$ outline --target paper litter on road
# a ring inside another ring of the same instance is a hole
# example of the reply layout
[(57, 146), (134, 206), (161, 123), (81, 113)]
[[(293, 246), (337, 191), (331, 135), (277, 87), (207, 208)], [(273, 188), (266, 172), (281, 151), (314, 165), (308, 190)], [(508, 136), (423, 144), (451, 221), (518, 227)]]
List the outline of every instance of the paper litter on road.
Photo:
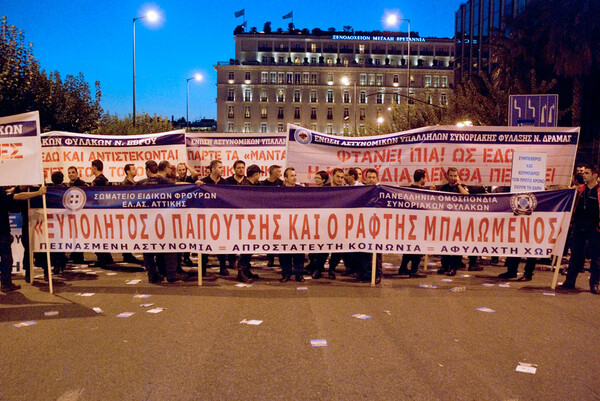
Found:
[(493, 313), (497, 312), (497, 311), (487, 307), (478, 307), (480, 308), (476, 308), (476, 310), (483, 312), (489, 313)]
[(244, 320), (240, 321), (240, 324), (255, 325), (259, 325), (264, 321), (260, 320), (250, 320), (242, 319)]
[(140, 307), (145, 307), (143, 308), (149, 307), (154, 305), (154, 303), (143, 303), (145, 304), (140, 304)]
[(297, 290), (300, 291), (304, 291), (308, 290), (308, 287), (297, 287)]
[(351, 317), (352, 317), (363, 320), (371, 319), (371, 316), (363, 314), (352, 314)]
[(537, 365), (536, 364), (532, 364), (521, 362), (518, 363), (520, 364), (516, 367), (516, 371), (526, 373), (535, 374), (537, 369)]
[(443, 282), (451, 282), (454, 280), (447, 278), (440, 280)]
[(163, 308), (152, 308), (154, 309), (150, 309), (145, 312), (150, 313), (156, 314), (161, 312), (165, 309)]
[(119, 314), (115, 317), (122, 318), (127, 318), (135, 314), (135, 312), (123, 312)]
[(492, 287), (496, 285), (492, 283), (484, 283), (480, 285), (487, 287)]
[(134, 279), (132, 280), (126, 281), (126, 284), (131, 285), (139, 284), (142, 280), (140, 279)]
[(327, 347), (327, 340), (325, 339), (311, 339), (310, 342), (312, 347)]
[(132, 297), (135, 298), (143, 299), (151, 297), (151, 295), (147, 294), (137, 294)]
[(106, 272), (106, 275), (109, 276), (117, 275), (117, 273), (115, 272)]
[(252, 284), (239, 283), (235, 285), (235, 287), (242, 288), (248, 288), (252, 287)]
[(19, 328), (34, 325), (38, 323), (35, 321), (24, 321), (26, 322), (22, 322), (15, 324), (13, 324), (13, 327)]
[(103, 313), (103, 310), (99, 307), (96, 307), (92, 308), (96, 313)]
[(440, 288), (436, 285), (424, 284), (419, 284), (418, 287), (420, 288), (431, 289), (435, 289)]
[(460, 277), (465, 278), (471, 277), (471, 275), (467, 274), (461, 274)]
[(44, 316), (48, 317), (52, 316), (56, 316), (60, 313), (57, 311), (46, 311), (45, 313), (44, 311)]
[(501, 283), (503, 284), (498, 284), (498, 287), (506, 288), (510, 288), (510, 283)]
[(388, 314), (386, 315), (391, 315), (391, 312), (388, 310), (384, 310), (384, 313)]
[(554, 296), (557, 294), (548, 292), (543, 292), (543, 295), (550, 296)]
[(79, 293), (75, 295), (77, 296), (86, 297), (90, 297), (96, 294), (94, 293)]

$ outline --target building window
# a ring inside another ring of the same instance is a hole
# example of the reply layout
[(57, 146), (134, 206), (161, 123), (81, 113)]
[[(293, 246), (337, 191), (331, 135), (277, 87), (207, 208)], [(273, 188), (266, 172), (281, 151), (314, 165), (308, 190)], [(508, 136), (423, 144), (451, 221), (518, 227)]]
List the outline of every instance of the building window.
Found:
[(232, 122), (228, 122), (227, 125), (227, 132), (234, 132), (234, 123)]
[(250, 127), (250, 123), (244, 123), (244, 132), (246, 133), (250, 133), (251, 131)]
[(365, 135), (366, 133), (365, 125), (364, 124), (360, 124), (362, 125), (359, 125), (359, 134), (361, 135)]
[(244, 101), (248, 102), (251, 101), (252, 101), (252, 90), (250, 89), (245, 89), (244, 92)]
[(299, 107), (295, 107), (294, 112), (294, 119), (300, 119), (300, 109)]
[(227, 101), (235, 101), (235, 90), (231, 88), (229, 88), (227, 94)]
[(310, 102), (312, 103), (316, 103), (317, 101), (317, 91), (315, 90), (311, 90), (310, 95)]
[(303, 84), (309, 84), (309, 80), (310, 74), (308, 73), (303, 73)]
[(333, 124), (327, 124), (326, 131), (327, 134), (333, 134)]
[(365, 90), (360, 92), (360, 97), (359, 102), (362, 104), (366, 104), (367, 102), (367, 98)]
[(262, 106), (261, 109), (261, 118), (266, 119), (267, 117), (267, 108), (266, 106)]
[(262, 72), (261, 75), (261, 83), (268, 83), (269, 81), (269, 73), (267, 72)]
[(310, 46), (310, 52), (311, 52), (315, 53), (317, 50), (317, 48), (316, 43), (311, 43)]
[(294, 96), (293, 101), (296, 102), (301, 102), (301, 95), (300, 90), (294, 90)]
[(227, 117), (230, 118), (234, 118), (234, 106), (228, 106), (228, 112)]
[(268, 100), (267, 91), (265, 90), (261, 90), (260, 97), (260, 101), (263, 102), (267, 102)]
[(327, 76), (327, 83), (329, 84), (333, 84), (334, 80), (334, 77), (332, 73), (328, 73)]
[(364, 121), (366, 118), (366, 109), (362, 108), (361, 108), (359, 112), (359, 120)]
[(283, 63), (284, 65), (284, 58), (283, 56), (279, 56), (278, 59), (278, 64), (282, 65)]
[(327, 108), (327, 118), (328, 120), (332, 120), (333, 118), (333, 109), (331, 108)]
[(349, 128), (348, 124), (344, 124), (343, 127), (343, 135), (349, 135), (350, 131), (349, 133)]
[(377, 93), (376, 98), (376, 103), (379, 104), (383, 104), (384, 100), (384, 94), (382, 93)]
[(245, 106), (244, 109), (244, 114), (245, 118), (251, 118), (250, 110), (250, 106)]
[(316, 107), (311, 107), (311, 119), (317, 119), (317, 111)]
[(441, 79), (441, 87), (448, 87), (448, 77), (446, 76), (442, 76)]
[(376, 85), (379, 86), (383, 86), (383, 76), (382, 74), (378, 74), (376, 77)]
[(367, 84), (367, 74), (360, 74), (360, 78), (359, 81), (361, 86), (366, 86)]
[(399, 76), (398, 74), (394, 74), (393, 77), (393, 83), (398, 84), (399, 82)]
[(250, 81), (251, 79), (251, 74), (250, 72), (246, 72), (245, 75), (245, 81)]
[(368, 85), (370, 86), (374, 86), (375, 84), (375, 74), (369, 74), (368, 77)]
[(284, 132), (284, 124), (280, 123), (278, 123), (277, 128), (278, 132)]
[(431, 85), (431, 76), (426, 75), (424, 78), (424, 87), (430, 87)]
[(293, 84), (293, 74), (291, 73), (286, 73), (286, 83), (289, 84)]
[(447, 95), (444, 93), (441, 94), (440, 103), (441, 105), (446, 106), (448, 105)]
[(261, 123), (261, 133), (265, 133), (269, 132), (267, 130), (267, 124), (265, 123)]
[(230, 71), (228, 74), (228, 79), (230, 80), (234, 80), (234, 72)]
[(318, 130), (317, 129), (317, 124), (315, 123), (311, 123), (310, 125), (310, 129), (314, 131)]
[(394, 104), (399, 104), (399, 95), (397, 94), (392, 94), (391, 97), (391, 103)]
[(318, 77), (317, 73), (311, 73), (310, 83), (314, 85), (316, 85), (318, 82)]
[(349, 119), (349, 108), (344, 108), (343, 111), (343, 119), (345, 120)]
[[(278, 83), (280, 84), (284, 84), (285, 82), (285, 74), (281, 72), (279, 73), (278, 74)], [(274, 83), (276, 82), (271, 82)], [(275, 74), (274, 72), (273, 74)]]
[(278, 110), (278, 119), (283, 119), (284, 117), (284, 111), (283, 107), (279, 107)]
[(439, 87), (439, 76), (433, 76), (433, 87), (435, 88)]
[(381, 65), (381, 59), (379, 58), (375, 58), (374, 61), (375, 65), (377, 66)]
[(348, 91), (344, 91), (343, 94), (343, 103), (350, 103), (350, 92)]
[(283, 89), (279, 89), (277, 93), (277, 102), (284, 102), (285, 100), (285, 93)]
[(301, 75), (300, 73), (296, 73), (295, 75), (294, 73), (294, 82), (296, 85), (300, 85), (301, 83)]
[(327, 93), (326, 102), (329, 103), (333, 103), (334, 99), (334, 97), (333, 90), (328, 90)]
[(359, 54), (365, 54), (365, 45), (363, 44), (359, 44), (358, 46)]

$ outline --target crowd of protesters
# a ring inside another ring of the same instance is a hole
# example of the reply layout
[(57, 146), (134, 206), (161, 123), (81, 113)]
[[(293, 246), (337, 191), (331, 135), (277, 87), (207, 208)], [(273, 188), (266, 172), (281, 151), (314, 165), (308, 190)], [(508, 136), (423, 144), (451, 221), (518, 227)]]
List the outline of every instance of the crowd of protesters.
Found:
[[(282, 166), (272, 165), (266, 172), (254, 164), (247, 167), (245, 161), (237, 160), (233, 165), (233, 174), (229, 177), (223, 177), (223, 166), (220, 160), (212, 160), (204, 176), (184, 162), (173, 166), (167, 161), (156, 162), (151, 160), (145, 163), (146, 178), (136, 180), (137, 171), (135, 164), (125, 164), (124, 169), (125, 177), (123, 181), (112, 185), (137, 185), (142, 186), (180, 184), (300, 187), (294, 167), (288, 167), (282, 172)], [(569, 243), (571, 257), (566, 280), (561, 288), (565, 290), (573, 290), (578, 273), (582, 271), (587, 251), (591, 257), (589, 285), (592, 293), (599, 294), (598, 283), (600, 279), (600, 210), (598, 203), (598, 167), (579, 164), (575, 173), (573, 187), (577, 189), (576, 205), (574, 209)], [(281, 269), (281, 282), (305, 280), (304, 275), (309, 274), (314, 279), (322, 279), (328, 259), (327, 279), (336, 280), (336, 268), (343, 260), (344, 268), (342, 275), (353, 276), (359, 281), (371, 281), (371, 266), (375, 266), (376, 284), (381, 281), (383, 255), (360, 252), (342, 253), (312, 253), (308, 255), (308, 263), (304, 253), (268, 255), (268, 265), (272, 266), (277, 255)], [(143, 265), (147, 272), (149, 283), (173, 283), (190, 277), (190, 273), (183, 270), (181, 266), (195, 266), (188, 253), (144, 253), (141, 261), (130, 253), (124, 253), (123, 262)], [(0, 248), (2, 260), (2, 292), (9, 292), (21, 288), (11, 282), (12, 257), (10, 253), (10, 244), (12, 240), (8, 223), (8, 211), (15, 202), (26, 200), (45, 193), (44, 187), (33, 192), (26, 192), (19, 187), (0, 190), (0, 230)], [(379, 185), (378, 171), (374, 168), (362, 169), (356, 167), (347, 169), (335, 168), (328, 172), (323, 170), (315, 173), (313, 186), (323, 187)], [(88, 184), (80, 178), (76, 167), (72, 166), (67, 169), (68, 181), (60, 170), (52, 173), (50, 185), (70, 187), (99, 186), (111, 185), (103, 173), (103, 162), (95, 159), (90, 166), (95, 178)], [(251, 271), (252, 254), (226, 255), (218, 255), (220, 276), (229, 276), (229, 269), (237, 270), (237, 280), (249, 284), (260, 277)], [(404, 254), (397, 274), (413, 278), (427, 277), (419, 269), (423, 255)], [(76, 264), (85, 263), (83, 253), (73, 252), (69, 254), (53, 252), (51, 258), (53, 272), (59, 274), (64, 270), (69, 260)], [(449, 168), (446, 173), (447, 183), (437, 190), (467, 195), (471, 190), (461, 183), (457, 168)], [(441, 259), (441, 267), (436, 273), (454, 276), (458, 268), (465, 268), (461, 256), (443, 255)], [(506, 261), (507, 272), (499, 275), (503, 280), (516, 278), (521, 258), (509, 257)], [(426, 189), (426, 172), (418, 168), (414, 173), (411, 188)], [(104, 268), (115, 262), (111, 253), (97, 253), (94, 266)], [(524, 275), (519, 278), (523, 281), (531, 281), (537, 258), (527, 258)], [(17, 209), (24, 215), (23, 234), (23, 245), (28, 246), (28, 227), (22, 201)], [(48, 271), (45, 254), (35, 254), (34, 258), (35, 264), (44, 268), (46, 278)], [(477, 256), (470, 256), (468, 270), (482, 271)], [(208, 255), (202, 255), (202, 274), (206, 275)], [(29, 280), (27, 249), (23, 263)], [(473, 188), (473, 192), (487, 192), (486, 188)], [(496, 188), (490, 192), (501, 192), (507, 188)], [(263, 173), (269, 173), (266, 179), (260, 180)]]

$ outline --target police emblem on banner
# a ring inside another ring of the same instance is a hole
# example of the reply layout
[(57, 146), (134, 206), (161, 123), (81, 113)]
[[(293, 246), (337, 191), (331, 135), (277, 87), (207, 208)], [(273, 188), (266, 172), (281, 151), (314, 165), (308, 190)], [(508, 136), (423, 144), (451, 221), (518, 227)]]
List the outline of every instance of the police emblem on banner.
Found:
[(310, 131), (302, 129), (296, 129), (294, 136), (295, 141), (299, 143), (304, 145), (308, 144), (312, 142), (312, 134)]
[(510, 200), (510, 205), (515, 215), (530, 215), (537, 206), (537, 200), (535, 196), (531, 193), (520, 193), (512, 196)]
[(65, 208), (73, 211), (77, 211), (81, 209), (85, 206), (87, 198), (85, 192), (81, 189), (77, 187), (72, 187), (67, 190), (63, 196), (62, 203)]

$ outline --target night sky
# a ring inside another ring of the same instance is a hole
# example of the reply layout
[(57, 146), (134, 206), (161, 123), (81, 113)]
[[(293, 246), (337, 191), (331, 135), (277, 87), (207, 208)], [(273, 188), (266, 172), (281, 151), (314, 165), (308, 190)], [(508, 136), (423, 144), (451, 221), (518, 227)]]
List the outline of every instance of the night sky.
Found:
[[(343, 26), (350, 25), (356, 30), (384, 30), (384, 14), (394, 11), (411, 20), (411, 29), (422, 36), (453, 37), (454, 14), (463, 0), (434, 0), (419, 2), (377, 1), (363, 2), (355, 1), (307, 0), (297, 3), (289, 2), (255, 1), (204, 2), (185, 0), (171, 0), (153, 3), (118, 0), (0, 0), (0, 14), (7, 16), (9, 23), (24, 31), (26, 41), (33, 43), (35, 56), (47, 73), (56, 70), (63, 76), (82, 72), (92, 88), (95, 80), (101, 81), (103, 111), (122, 116), (132, 112), (132, 18), (142, 16), (147, 9), (154, 8), (161, 13), (161, 21), (153, 26), (145, 19), (136, 21), (136, 110), (176, 118), (185, 117), (186, 93), (186, 79), (199, 72), (204, 78), (202, 82), (190, 81), (190, 121), (202, 118), (216, 118), (216, 72), (212, 65), (234, 57), (233, 30), (245, 17), (234, 18), (234, 12), (244, 9), (248, 28), (255, 26), (261, 32), (266, 21), (271, 21), (272, 31), (280, 27), (286, 29), (291, 19), (282, 20), (282, 16), (292, 11), (295, 28), (319, 28), (323, 30), (333, 27), (341, 31)], [(408, 29), (405, 23), (397, 28), (404, 32)]]

